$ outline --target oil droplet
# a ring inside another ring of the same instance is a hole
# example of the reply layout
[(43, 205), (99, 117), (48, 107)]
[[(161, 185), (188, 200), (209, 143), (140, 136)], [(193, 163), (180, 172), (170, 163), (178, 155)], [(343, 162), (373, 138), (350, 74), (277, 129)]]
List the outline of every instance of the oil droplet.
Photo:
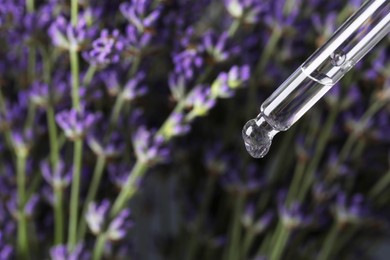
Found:
[(272, 128), (264, 118), (260, 116), (255, 120), (254, 118), (246, 123), (242, 131), (242, 137), (243, 137), (246, 149), (251, 156), (255, 158), (263, 158), (268, 152), (270, 148), (272, 141), (273, 136), (278, 132)]
[(330, 55), (332, 65), (336, 66), (340, 66), (343, 65), (346, 59), (346, 56), (344, 52), (340, 50), (339, 50), (337, 51), (336, 51)]

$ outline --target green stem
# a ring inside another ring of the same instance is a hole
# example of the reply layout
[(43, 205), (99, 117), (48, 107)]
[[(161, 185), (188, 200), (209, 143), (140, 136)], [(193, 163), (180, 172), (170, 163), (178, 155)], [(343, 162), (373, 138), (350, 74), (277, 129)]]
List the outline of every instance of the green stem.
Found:
[(228, 30), (228, 35), (229, 37), (233, 37), (235, 35), (241, 24), (241, 21), (237, 19), (236, 18), (230, 26)]
[(34, 12), (34, 0), (26, 0), (26, 6), (27, 12), (31, 13)]
[(78, 19), (78, 0), (71, 0), (71, 22), (74, 27), (77, 25)]
[(70, 251), (74, 251), (73, 250), (77, 242), (77, 229), (78, 211), (80, 195), (81, 168), (82, 164), (82, 153), (83, 141), (80, 139), (75, 141), (74, 146), (73, 170), (72, 183), (71, 191), (70, 212), (69, 228), (68, 239), (68, 247)]
[(300, 190), (299, 191), (297, 198), (298, 201), (302, 201), (306, 195), (311, 186), (311, 185), (314, 180), (314, 172), (317, 168), (324, 152), (332, 131), (332, 128), (339, 112), (339, 108), (336, 104), (332, 108), (319, 137), (314, 154), (314, 155), (309, 164), (306, 171), (304, 181)]
[(265, 237), (261, 244), (261, 245), (258, 249), (256, 253), (256, 256), (262, 256), (266, 255), (266, 253), (268, 249), (272, 239), (273, 238), (269, 232)]
[(54, 229), (55, 243), (56, 245), (64, 243), (63, 242), (64, 234), (63, 207), (63, 192), (61, 188), (58, 188), (54, 187), (54, 197), (55, 201), (54, 206), (54, 211), (55, 231)]
[[(368, 123), (369, 119), (377, 112), (387, 103), (384, 102), (374, 101), (363, 115), (362, 117), (359, 121), (359, 126), (360, 124), (359, 130), (361, 130), (365, 128)], [(356, 132), (357, 130), (354, 131), (354, 132), (350, 134), (346, 142), (342, 148), (342, 149), (338, 158), (338, 165), (347, 159), (348, 155), (350, 152), (358, 137)]]
[(286, 0), (283, 11), (285, 15), (286, 15), (290, 14), (296, 4), (296, 0), (288, 0), (287, 2)]
[(256, 236), (256, 234), (253, 230), (249, 229), (246, 234), (244, 240), (242, 247), (242, 250), (243, 252), (240, 259), (247, 259), (250, 257), (246, 255), (248, 254), (253, 242)]
[[(50, 104), (47, 108), (47, 116), (49, 137), (50, 151), (50, 155), (51, 165), (52, 169), (56, 169), (59, 159), (59, 150), (57, 136), (57, 129), (55, 123), (54, 109)], [(63, 192), (61, 188), (53, 187), (54, 196), (55, 198), (54, 211), (55, 227), (54, 234), (55, 240), (55, 244), (59, 244), (63, 243), (63, 239), (64, 235), (63, 230), (64, 227), (63, 222)]]
[(22, 156), (16, 156), (17, 162), (17, 179), (18, 201), (18, 207), (19, 205), (18, 212), (19, 212), (18, 217), (18, 252), (22, 260), (23, 259), (27, 259), (29, 255), (28, 234), (27, 225), (27, 221), (24, 210), (25, 205), (26, 201), (26, 171), (25, 173), (26, 167), (26, 157)]
[(331, 259), (332, 249), (334, 244), (337, 239), (339, 228), (337, 224), (334, 224), (331, 229), (328, 233), (326, 237), (323, 245), (319, 254), (318, 260), (324, 260)]
[(36, 69), (36, 50), (34, 46), (30, 46), (29, 48), (28, 59), (28, 81), (30, 84), (33, 80), (35, 75)]
[(83, 86), (88, 86), (91, 82), (93, 78), (94, 74), (95, 75), (97, 68), (97, 67), (93, 65), (90, 65), (84, 77), (82, 83), (83, 81)]
[(297, 196), (297, 194), (300, 188), (305, 176), (305, 171), (306, 161), (304, 160), (299, 160), (296, 166), (292, 182), (290, 186), (286, 202), (287, 205), (289, 206), (292, 202)]
[(116, 199), (110, 212), (110, 215), (112, 218), (116, 216), (124, 207), (127, 203), (129, 199), (133, 196), (137, 189), (138, 182), (140, 179), (145, 173), (148, 168), (147, 164), (144, 162), (138, 160), (134, 166), (134, 167), (129, 176), (124, 186)]
[(193, 231), (189, 240), (189, 244), (188, 249), (186, 253), (187, 255), (187, 259), (191, 260), (191, 259), (195, 258), (196, 251), (198, 246), (198, 235), (203, 225), (204, 220), (209, 209), (213, 192), (214, 192), (215, 182), (215, 177), (213, 176), (209, 176), (207, 180), (204, 199), (203, 199), (200, 211), (195, 222)]
[(109, 120), (109, 132), (111, 132), (114, 126), (118, 121), (119, 116), (125, 102), (125, 101), (121, 94), (119, 94), (116, 98), (115, 103), (113, 108), (112, 113)]
[(390, 185), (390, 170), (389, 170), (381, 177), (371, 189), (368, 194), (368, 198), (369, 197), (372, 199), (376, 198), (381, 193)]
[(104, 170), (106, 162), (106, 160), (104, 156), (99, 156), (94, 169), (92, 181), (89, 188), (87, 196), (84, 202), (82, 213), (80, 217), (79, 224), (79, 230), (78, 237), (80, 241), (84, 238), (86, 230), (86, 225), (85, 216), (87, 212), (89, 204), (95, 199), (102, 177)]
[(31, 129), (34, 123), (36, 111), (36, 107), (34, 103), (30, 102), (29, 101), (28, 114), (27, 112), (27, 117), (25, 125), (25, 129)]
[[(72, 98), (72, 105), (76, 110), (80, 110), (80, 105), (79, 86), (79, 61), (78, 54), (76, 50), (71, 50), (69, 51), (70, 57), (71, 66), (72, 82), (72, 88), (71, 92)], [(72, 0), (72, 4), (77, 1)]]
[(241, 230), (241, 215), (242, 213), (245, 200), (245, 196), (242, 194), (237, 194), (237, 196), (234, 207), (234, 213), (233, 218), (231, 222), (231, 228), (230, 237), (231, 239), (228, 248), (228, 258), (226, 259), (234, 260), (239, 259), (239, 254), (240, 250), (239, 246), (240, 242)]
[(102, 259), (103, 254), (104, 250), (104, 248), (106, 241), (106, 235), (104, 234), (100, 234), (97, 239), (93, 252), (93, 260), (98, 260)]
[(270, 260), (277, 260), (281, 259), (282, 255), (283, 255), (284, 249), (286, 245), (290, 235), (290, 231), (285, 227), (284, 227), (282, 223), (278, 233), (276, 233), (277, 235), (275, 238), (273, 245), (272, 251), (270, 255)]
[(58, 141), (57, 130), (55, 122), (55, 115), (53, 107), (51, 105), (47, 107), (47, 114), (46, 114), (48, 125), (49, 140), (50, 150), (50, 158), (52, 166), (52, 167), (56, 167), (59, 160), (59, 150)]

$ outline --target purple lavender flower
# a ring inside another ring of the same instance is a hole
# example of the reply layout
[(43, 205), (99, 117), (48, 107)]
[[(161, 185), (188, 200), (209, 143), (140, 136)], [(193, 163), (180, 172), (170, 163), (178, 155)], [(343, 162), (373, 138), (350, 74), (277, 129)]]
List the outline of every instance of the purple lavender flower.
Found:
[(121, 88), (121, 84), (120, 84), (118, 72), (114, 70), (108, 70), (101, 72), (101, 74), (100, 75), (107, 89), (107, 91), (109, 95), (114, 97), (117, 96), (120, 92)]
[(226, 60), (239, 52), (239, 48), (235, 47), (236, 48), (230, 48), (228, 38), (229, 40), (228, 34), (229, 33), (225, 32), (220, 35), (217, 35), (212, 31), (210, 31), (203, 36), (202, 40), (203, 46), (210, 57), (211, 57), (213, 61), (217, 63), (222, 62)]
[(87, 141), (89, 146), (96, 155), (100, 157), (101, 156), (106, 158), (107, 159), (113, 159), (118, 157), (123, 152), (124, 148), (124, 143), (122, 139), (118, 133), (115, 133), (111, 134), (109, 139), (104, 138), (104, 134), (103, 137), (101, 132), (96, 131), (92, 134), (88, 135)]
[[(39, 196), (34, 194), (33, 194), (28, 201), (24, 204), (23, 213), (27, 218), (32, 218), (32, 217), (35, 212), (36, 207), (39, 201)], [(12, 216), (16, 219), (18, 219), (20, 214), (20, 209), (21, 207), (18, 196), (12, 196), (7, 202), (7, 207)]]
[(279, 215), (281, 219), (283, 224), (287, 229), (292, 230), (310, 225), (312, 222), (312, 218), (304, 213), (303, 210), (302, 205), (296, 202), (295, 202), (288, 206), (280, 205), (279, 208)]
[(185, 117), (183, 113), (173, 113), (169, 118), (164, 125), (163, 129), (161, 132), (164, 138), (167, 140), (171, 139), (172, 137), (177, 136), (183, 135), (189, 132), (190, 128), (189, 124), (185, 121)]
[(265, 213), (258, 219), (258, 220), (254, 222), (253, 227), (254, 232), (257, 234), (263, 233), (270, 225), (272, 222), (275, 216), (275, 215), (273, 212), (269, 211)]
[(124, 87), (122, 92), (122, 96), (125, 101), (129, 101), (129, 102), (135, 99), (136, 98), (146, 94), (147, 90), (147, 88), (139, 83), (145, 78), (145, 74), (143, 73), (139, 73), (136, 75), (127, 82)]
[(259, 1), (253, 0), (225, 0), (224, 2), (226, 8), (230, 15), (234, 17), (235, 19), (240, 20), (247, 24), (254, 24), (259, 22), (263, 13), (267, 10), (267, 7), (265, 3)]
[(108, 223), (109, 219), (108, 216), (111, 204), (108, 200), (104, 200), (98, 205), (94, 202), (89, 205), (87, 213), (85, 217), (89, 227), (92, 233), (96, 235), (103, 233), (107, 236), (107, 238), (113, 241), (117, 241), (122, 239), (127, 233), (128, 229), (132, 226), (132, 222), (129, 220), (130, 214), (130, 210), (126, 209), (122, 210), (115, 218)]
[(157, 20), (161, 14), (161, 9), (157, 8), (154, 10), (149, 10), (149, 7), (152, 5), (150, 0), (131, 0), (131, 3), (122, 3), (120, 6), (120, 10), (123, 16), (132, 24), (137, 28), (139, 32), (143, 32), (152, 27)]
[(70, 184), (71, 180), (71, 172), (66, 170), (65, 164), (61, 159), (57, 164), (55, 168), (56, 169), (52, 169), (47, 161), (41, 163), (41, 171), (44, 178), (54, 189), (63, 189), (67, 187)]
[(62, 129), (67, 137), (71, 140), (76, 140), (84, 137), (99, 117), (99, 114), (95, 114), (89, 113), (84, 110), (78, 111), (74, 109), (66, 110), (61, 112), (56, 115), (56, 120), (58, 124)]
[(82, 244), (78, 244), (70, 253), (70, 251), (67, 246), (68, 245), (59, 245), (55, 246), (50, 249), (50, 258), (53, 260), (71, 260), (86, 259), (90, 259), (89, 254), (83, 251), (83, 246)]
[(31, 130), (26, 130), (26, 131), (18, 129), (14, 129), (12, 132), (12, 140), (13, 148), (16, 154), (19, 156), (23, 157), (27, 157), (29, 153), (33, 143), (33, 134)]
[(205, 86), (202, 85), (195, 87), (188, 96), (186, 100), (186, 105), (191, 108), (191, 110), (187, 116), (187, 117), (189, 121), (194, 119), (194, 118), (203, 116), (207, 115), (209, 111), (213, 108), (216, 103), (215, 97), (212, 96), (210, 88), (209, 88)]
[(93, 234), (97, 235), (103, 232), (104, 225), (110, 209), (111, 203), (107, 200), (102, 201), (99, 205), (93, 202), (88, 206), (88, 210), (85, 217), (88, 225), (90, 229)]
[(114, 241), (118, 241), (122, 239), (126, 236), (127, 232), (127, 230), (133, 226), (133, 222), (129, 220), (130, 214), (130, 210), (128, 209), (124, 209), (112, 220), (108, 226), (106, 233), (108, 239)]
[(131, 172), (132, 167), (129, 165), (125, 163), (114, 163), (116, 164), (112, 164), (108, 165), (108, 174), (109, 178), (118, 189), (121, 190), (126, 182)]
[(198, 70), (203, 66), (204, 62), (204, 61), (199, 50), (193, 49), (188, 49), (174, 55), (173, 60), (175, 67), (175, 68), (174, 72), (179, 75), (183, 75), (187, 80), (193, 79), (194, 76), (197, 70)]
[(61, 48), (68, 50), (80, 50), (85, 43), (88, 38), (93, 35), (93, 30), (87, 28), (87, 23), (84, 17), (79, 17), (77, 26), (75, 27), (72, 26), (69, 21), (62, 16), (58, 16), (57, 18), (51, 25), (48, 32), (50, 37), (52, 40), (54, 45)]
[(341, 192), (337, 195), (335, 204), (332, 209), (336, 220), (339, 225), (354, 224), (359, 223), (365, 219), (368, 216), (369, 210), (367, 206), (364, 202), (364, 197), (359, 194), (353, 195), (349, 200), (345, 193)]
[(186, 79), (183, 75), (172, 73), (169, 77), (168, 82), (171, 93), (174, 100), (179, 101), (183, 99), (185, 97), (187, 84)]
[(211, 93), (213, 97), (218, 98), (228, 98), (233, 96), (235, 88), (236, 89), (244, 86), (248, 80), (250, 76), (250, 67), (246, 65), (241, 67), (235, 66), (232, 67), (229, 72), (223, 72), (219, 74), (216, 80), (212, 83), (211, 88)]
[(153, 164), (166, 161), (168, 159), (169, 151), (165, 146), (165, 141), (163, 137), (159, 135), (155, 136), (153, 132), (147, 130), (145, 126), (140, 126), (137, 130), (133, 137), (133, 143), (136, 156), (139, 161), (145, 162), (149, 164)]
[(112, 63), (117, 63), (120, 58), (120, 54), (124, 48), (124, 43), (121, 38), (119, 31), (115, 30), (111, 33), (105, 28), (100, 34), (99, 38), (93, 41), (92, 46), (92, 50), (87, 52), (83, 53), (84, 58), (91, 64), (98, 67), (104, 67)]
[(60, 82), (57, 84), (51, 90), (48, 84), (41, 82), (37, 81), (32, 84), (29, 95), (29, 97), (31, 101), (32, 102), (38, 106), (45, 108), (51, 103), (55, 104), (59, 102), (63, 97), (67, 88), (66, 85)]
[(0, 232), (0, 259), (5, 259), (5, 260), (9, 259), (13, 259), (14, 257), (14, 250), (11, 245), (7, 244), (4, 240), (4, 237), (2, 232)]
[(295, 2), (291, 9), (289, 13), (286, 13), (285, 10), (286, 0), (276, 0), (274, 1), (270, 1), (270, 5), (269, 7), (270, 9), (265, 18), (266, 23), (271, 27), (273, 27), (277, 26), (281, 28), (292, 26), (297, 19), (302, 1), (300, 0)]
[(123, 39), (125, 49), (123, 53), (125, 57), (129, 57), (132, 58), (136, 56), (141, 56), (143, 50), (150, 44), (154, 34), (151, 32), (147, 31), (143, 32), (139, 32), (136, 27), (132, 25), (128, 25), (126, 28), (125, 35)]

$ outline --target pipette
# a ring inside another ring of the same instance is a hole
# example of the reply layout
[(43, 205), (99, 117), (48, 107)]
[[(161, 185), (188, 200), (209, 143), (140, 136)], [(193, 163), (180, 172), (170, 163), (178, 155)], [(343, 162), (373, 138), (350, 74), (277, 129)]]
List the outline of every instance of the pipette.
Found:
[(382, 39), (390, 32), (390, 0), (368, 0), (337, 30), (325, 44), (316, 51), (283, 83), (274, 92), (260, 107), (260, 112), (256, 118), (247, 122), (242, 130), (242, 134), (246, 148), (250, 155), (256, 158), (261, 158), (265, 156), (269, 150), (273, 138), (278, 132), (287, 130), (298, 120), (333, 86), (362, 58)]

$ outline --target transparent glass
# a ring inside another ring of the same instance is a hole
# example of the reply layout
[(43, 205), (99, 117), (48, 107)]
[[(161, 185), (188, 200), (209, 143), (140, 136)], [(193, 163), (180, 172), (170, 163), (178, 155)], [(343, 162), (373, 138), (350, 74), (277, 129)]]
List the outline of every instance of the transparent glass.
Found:
[(256, 158), (260, 158), (265, 156), (269, 149), (274, 135), (280, 131), (286, 131), (298, 120), (333, 86), (362, 58), (382, 39), (390, 32), (390, 0), (368, 0), (335, 32), (329, 40), (310, 57), (261, 105), (260, 113), (256, 118), (247, 122), (243, 129), (242, 133), (246, 148), (251, 155)]

